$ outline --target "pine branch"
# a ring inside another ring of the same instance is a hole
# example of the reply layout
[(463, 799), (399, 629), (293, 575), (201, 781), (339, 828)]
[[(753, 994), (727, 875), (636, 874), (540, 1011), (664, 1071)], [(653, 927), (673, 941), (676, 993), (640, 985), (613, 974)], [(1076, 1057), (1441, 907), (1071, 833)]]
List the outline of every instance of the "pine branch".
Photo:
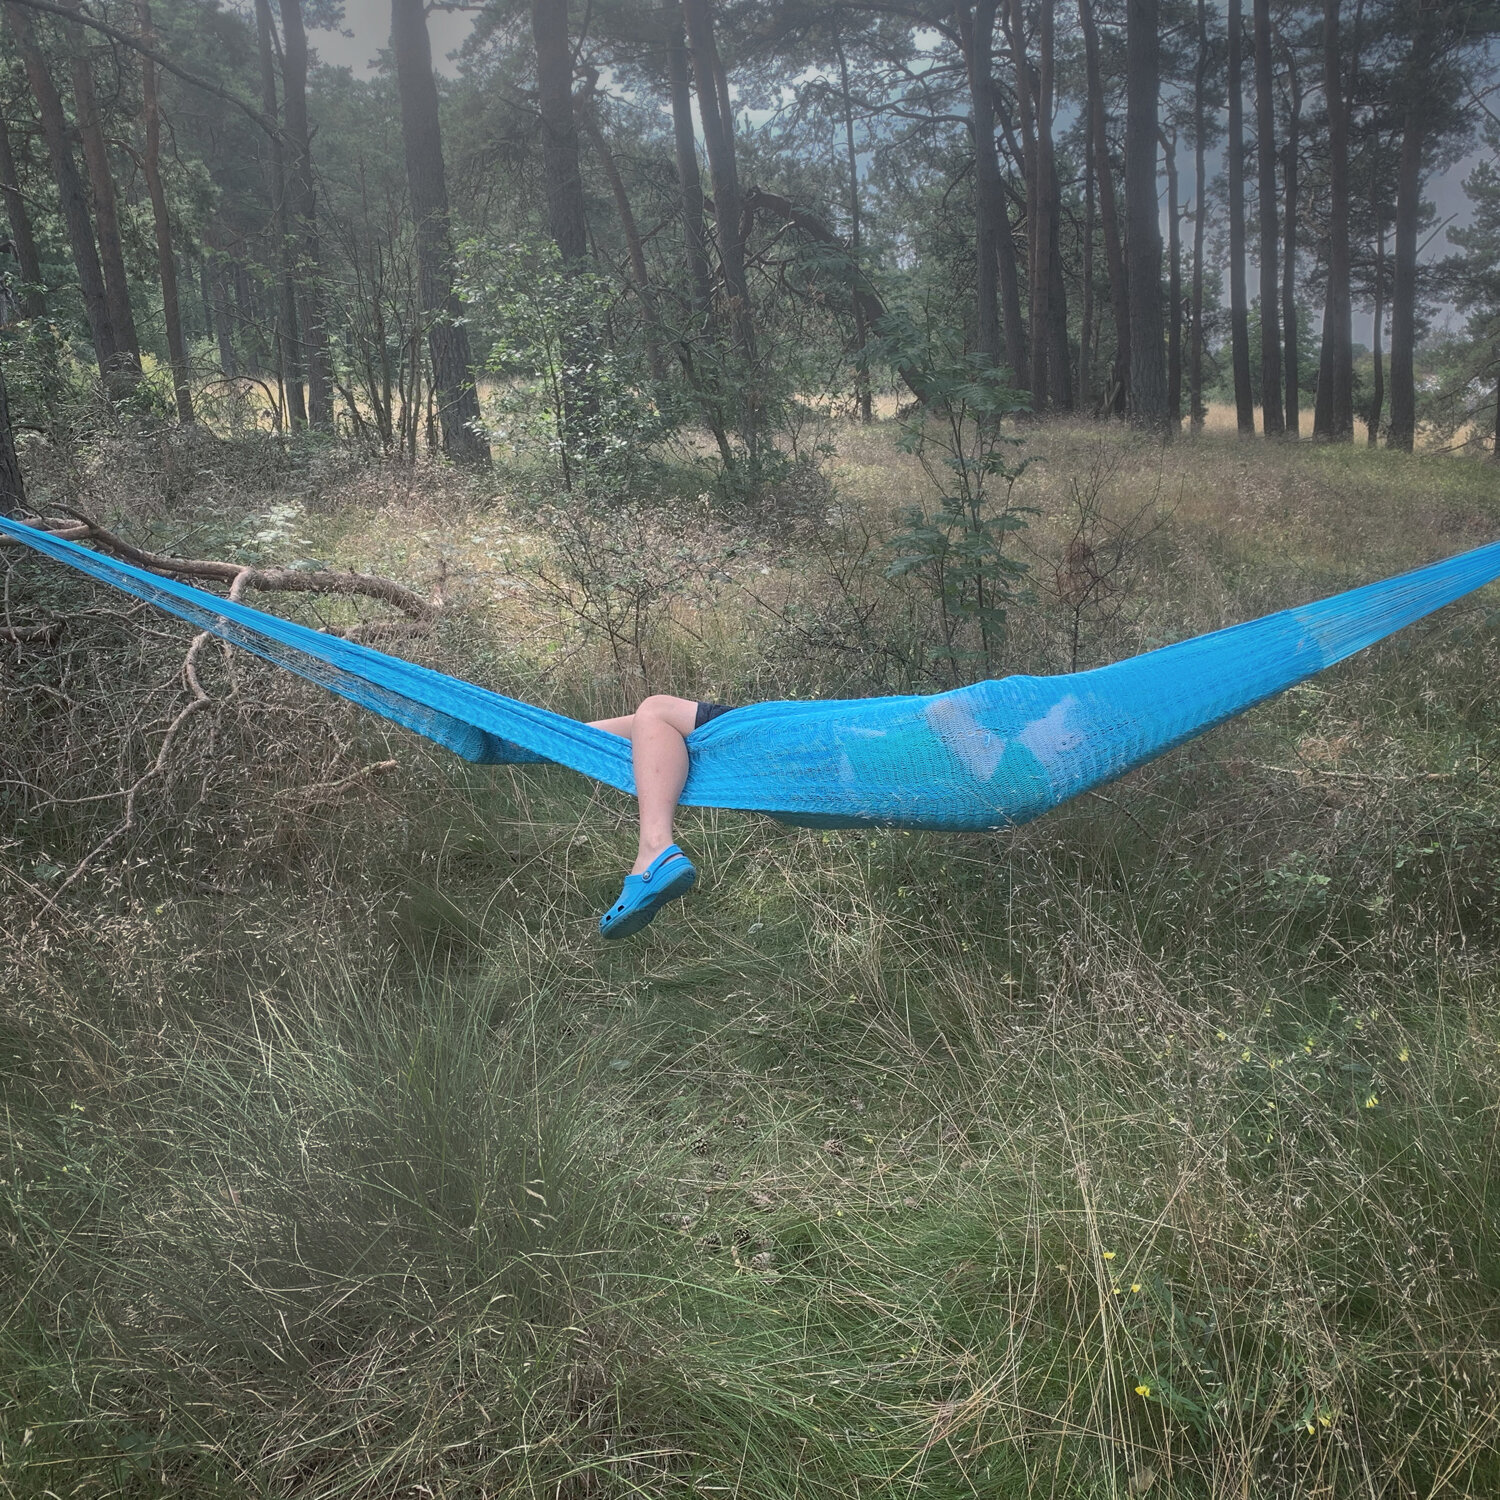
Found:
[(238, 110), (270, 136), (279, 139), (282, 134), (278, 126), (237, 95), (184, 69), (162, 53), (145, 45), (138, 37), (80, 11), (71, 10), (50, 0), (3, 0), (8, 7), (17, 7), (57, 17), (69, 23), (87, 26), (147, 58), (157, 66), (193, 87), (219, 98)]

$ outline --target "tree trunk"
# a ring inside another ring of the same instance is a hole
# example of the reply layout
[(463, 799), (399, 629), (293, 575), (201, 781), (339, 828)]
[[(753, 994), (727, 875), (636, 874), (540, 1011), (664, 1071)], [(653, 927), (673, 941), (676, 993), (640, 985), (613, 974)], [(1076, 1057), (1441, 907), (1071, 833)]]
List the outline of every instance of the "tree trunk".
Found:
[(958, 9), (970, 95), (970, 124), (974, 157), (975, 236), (977, 312), (976, 341), (979, 352), (994, 364), (1009, 367), (1019, 388), (1024, 388), (1030, 370), (1021, 308), (1018, 270), (995, 142), (995, 112), (992, 71), (996, 0), (978, 0), (971, 16), (965, 5)]
[(1284, 196), (1282, 304), (1284, 351), (1285, 429), (1290, 436), (1298, 436), (1300, 430), (1298, 318), (1296, 302), (1296, 260), (1297, 248), (1301, 90), (1295, 55), (1290, 47), (1286, 51), (1289, 92), (1288, 136), (1284, 157)]
[(15, 515), (28, 509), (23, 475), (15, 446), (12, 422), (4, 376), (4, 362), (0, 360), (0, 514)]
[[(116, 380), (122, 390), (131, 389), (141, 377), (140, 347), (132, 309), (120, 230), (117, 195), (95, 92), (92, 66), (81, 28), (70, 24), (66, 29), (70, 52), (70, 66), (76, 109), (76, 132), (80, 141), (93, 198), (94, 218), (107, 299), (116, 342), (115, 364)], [(66, 8), (77, 12), (79, 0), (65, 0)]]
[(117, 344), (85, 188), (72, 155), (70, 132), (60, 97), (32, 30), (29, 14), (16, 4), (6, 5), (7, 18), (18, 45), (40, 117), (44, 139), (52, 161), (62, 215), (80, 287), (97, 363), (107, 391), (117, 388)]
[[(1041, 286), (1040, 296), (1033, 290), (1032, 343), (1034, 400), (1044, 390), (1049, 406), (1063, 411), (1072, 406), (1071, 365), (1067, 334), (1066, 291), (1062, 268), (1060, 238), (1060, 186), (1057, 172), (1053, 128), (1055, 100), (1055, 0), (1039, 0), (1038, 61), (1035, 119), (1035, 186), (1033, 204), (1035, 219), (1036, 264), (1034, 273)], [(1039, 363), (1034, 351), (1039, 344), (1045, 352)]]
[(1081, 410), (1088, 411), (1091, 406), (1091, 356), (1093, 337), (1094, 303), (1094, 241), (1096, 229), (1094, 150), (1092, 132), (1084, 131), (1084, 192), (1085, 204), (1084, 229), (1081, 259), (1082, 299), (1077, 389), (1077, 401)]
[(480, 411), (469, 339), (455, 285), (455, 265), (441, 137), (437, 92), (423, 0), (392, 0), (392, 42), (400, 100), (405, 163), (416, 239), (420, 309), (426, 322), (443, 452), (455, 462), (477, 465), (489, 463), (489, 445), (480, 428)]
[(287, 162), (286, 189), (291, 214), (291, 250), (294, 261), (299, 324), (302, 334), (303, 364), (306, 370), (308, 419), (312, 428), (333, 431), (333, 387), (324, 306), (320, 247), (316, 223), (316, 198), (307, 109), (308, 52), (301, 0), (279, 0), (283, 39), (283, 82), (286, 138), (291, 159)]
[(1113, 410), (1124, 413), (1130, 373), (1130, 312), (1125, 255), (1120, 233), (1115, 191), (1108, 146), (1107, 122), (1098, 37), (1091, 0), (1077, 0), (1085, 47), (1088, 122), (1094, 143), (1094, 161), (1113, 317), (1116, 328)]
[[(707, 250), (705, 210), (692, 109), (690, 70), (682, 20), (680, 13), (668, 19), (666, 57), (685, 251), (692, 315), (692, 327), (710, 345), (714, 338), (713, 286)], [(698, 398), (703, 416), (714, 436), (725, 469), (732, 472), (737, 462), (727, 431), (725, 415), (712, 373), (706, 373), (696, 358), (691, 338), (685, 337), (678, 342), (678, 354), (686, 379)]]
[(673, 121), (675, 153), (683, 220), (685, 254), (694, 309), (703, 327), (707, 330), (712, 308), (712, 289), (704, 227), (704, 204), (692, 113), (687, 54), (681, 24), (669, 27), (666, 54)]
[(242, 259), (232, 256), (228, 269), (232, 282), (235, 318), (241, 337), (245, 341), (244, 360), (246, 374), (258, 377), (262, 374), (261, 347), (262, 335), (256, 316), (256, 309), (248, 267)]
[(1197, 52), (1194, 89), (1194, 156), (1195, 168), (1194, 233), (1191, 321), (1192, 327), (1189, 363), (1189, 413), (1191, 430), (1201, 432), (1206, 414), (1202, 398), (1202, 384), (1204, 341), (1203, 310), (1203, 264), (1206, 222), (1205, 205), (1206, 179), (1206, 88), (1208, 65), (1207, 0), (1197, 0)]
[(1353, 440), (1353, 382), (1348, 103), (1343, 82), (1339, 42), (1339, 0), (1323, 0), (1323, 86), (1329, 122), (1329, 189), (1330, 197), (1328, 265), (1318, 383), (1314, 414), (1314, 436), (1337, 441)]
[(1228, 0), (1228, 137), (1225, 148), (1228, 159), (1228, 191), (1232, 365), (1238, 430), (1243, 436), (1254, 434), (1254, 407), (1249, 355), (1243, 167), (1244, 161), (1242, 56), (1243, 26), (1240, 0)]
[(713, 208), (722, 277), (727, 298), (736, 351), (743, 368), (738, 384), (743, 394), (742, 439), (752, 467), (759, 461), (762, 419), (754, 321), (746, 273), (743, 207), (737, 171), (733, 115), (726, 74), (716, 46), (710, 0), (681, 0), (707, 156), (713, 183)]
[(1280, 293), (1280, 235), (1278, 226), (1272, 44), (1270, 0), (1253, 0), (1254, 63), (1257, 129), (1259, 240), (1258, 264), (1260, 287), (1262, 424), (1266, 436), (1281, 436), (1284, 431), (1284, 417), (1279, 309)]
[(207, 264), (214, 310), (214, 319), (221, 370), (224, 375), (232, 379), (238, 375), (238, 361), (233, 336), (233, 317), (225, 281), (225, 268), (217, 254), (211, 251), (212, 259)]
[[(163, 301), (163, 313), (178, 421), (190, 426), (194, 420), (188, 360), (182, 327), (178, 284), (168, 204), (160, 170), (160, 106), (155, 64), (149, 57), (141, 57), (145, 148), (142, 163), (152, 208)], [(136, 0), (137, 19), (143, 45), (155, 47), (149, 0)]]
[(755, 349), (754, 327), (745, 268), (741, 194), (738, 180), (733, 125), (726, 78), (717, 49), (709, 0), (681, 0), (690, 49), (703, 134), (713, 182), (713, 208), (722, 270), (738, 352), (747, 364), (747, 378), (753, 386)]
[(588, 260), (588, 232), (572, 96), (573, 64), (568, 35), (568, 0), (532, 0), (533, 35), (536, 51), (543, 169), (545, 178), (549, 228), (565, 267)]
[(1067, 302), (1066, 275), (1062, 255), (1060, 205), (1062, 201), (1061, 185), (1054, 158), (1053, 168), (1048, 175), (1050, 242), (1047, 270), (1050, 281), (1047, 334), (1050, 346), (1048, 362), (1050, 403), (1056, 410), (1071, 411), (1075, 407)]
[(617, 161), (608, 144), (593, 108), (592, 98), (587, 108), (580, 110), (578, 120), (596, 154), (611, 190), (626, 242), (628, 266), (644, 305), (649, 303), (651, 288), (643, 241)]
[(641, 304), (649, 369), (653, 380), (662, 382), (666, 374), (657, 337), (657, 323), (654, 292), (650, 280), (643, 242), (618, 163), (609, 147), (594, 111), (592, 92), (589, 101), (579, 112), (578, 118), (600, 162), (611, 190), (626, 241), (628, 262)]
[(4, 198), (12, 241), (24, 290), (21, 299), (22, 315), (28, 319), (41, 317), (46, 313), (41, 266), (30, 218), (19, 184), (19, 174), (4, 116), (0, 113), (0, 195)]
[[(781, 225), (789, 225), (816, 243), (834, 251), (847, 249), (836, 234), (815, 215), (794, 205), (784, 196), (756, 188), (746, 195), (745, 204), (747, 220), (763, 213), (775, 215)], [(887, 310), (877, 290), (863, 269), (851, 262), (853, 296), (862, 308), (867, 325), (878, 331), (887, 318)], [(934, 394), (926, 382), (921, 367), (904, 362), (897, 353), (896, 370), (916, 398), (924, 402), (934, 399)]]
[[(533, 37), (536, 54), (542, 156), (549, 228), (565, 272), (578, 273), (589, 261), (589, 237), (572, 92), (573, 57), (568, 35), (568, 0), (532, 0)], [(564, 329), (561, 368), (563, 478), (566, 487), (572, 488), (571, 466), (574, 455), (580, 459), (597, 454), (600, 441), (598, 387), (594, 374), (598, 364), (598, 334), (587, 321)]]
[(1425, 142), (1424, 105), (1412, 104), (1406, 110), (1398, 169), (1391, 308), (1390, 379), (1391, 414), (1387, 445), (1409, 452), (1413, 450), (1415, 429), (1415, 395), (1414, 362), (1418, 233), (1422, 182), (1422, 161)]
[[(1000, 14), (1015, 72), (1015, 97), (1020, 130), (1020, 165), (1024, 194), (1024, 218), (1027, 248), (1027, 264), (1029, 359), (1024, 381), (1031, 394), (1032, 411), (1041, 412), (1048, 406), (1048, 291), (1046, 213), (1039, 173), (1040, 162), (1037, 126), (1040, 110), (1038, 77), (1029, 60), (1024, 0), (1006, 0)], [(1041, 10), (1049, 9), (1049, 0), (1041, 0)]]
[[(288, 228), (287, 181), (283, 135), (272, 136), (268, 166), (268, 184), (272, 213), (270, 229), (275, 252), (279, 306), (274, 339), (278, 378), (287, 420), (294, 428), (307, 425), (292, 248)], [(256, 10), (263, 113), (273, 122), (280, 117), (276, 83), (274, 26), (269, 0), (255, 0)]]
[[(836, 34), (836, 52), (839, 69), (845, 143), (846, 166), (849, 178), (850, 252), (857, 266), (861, 255), (861, 209), (852, 99), (850, 93), (847, 60), (841, 37)], [(854, 304), (857, 403), (862, 423), (872, 423), (872, 392), (867, 350), (867, 329), (862, 302), (856, 296)]]
[(1382, 350), (1383, 325), (1385, 316), (1385, 234), (1383, 222), (1379, 219), (1377, 206), (1377, 248), (1374, 295), (1373, 358), (1371, 412), (1367, 430), (1367, 447), (1378, 446), (1380, 424), (1384, 402), (1384, 360)]
[(205, 252), (197, 257), (196, 264), (198, 279), (198, 290), (203, 319), (205, 336), (210, 343), (216, 340), (217, 321), (214, 303), (208, 256)]
[(1176, 159), (1177, 139), (1175, 129), (1170, 137), (1163, 131), (1160, 138), (1164, 158), (1168, 189), (1168, 304), (1169, 310), (1167, 340), (1167, 416), (1171, 431), (1178, 432), (1181, 421), (1182, 343), (1181, 249), (1178, 173)]
[[(1500, 461), (1500, 378), (1497, 378), (1495, 389), (1496, 409), (1496, 415), (1493, 433), (1492, 448), (1492, 461)], [(1500, 350), (1492, 349), (1492, 361), (1500, 361)]]
[(1158, 94), (1159, 83), (1158, 0), (1127, 0), (1127, 67), (1126, 190), (1130, 347), (1130, 390), (1128, 410), (1133, 424), (1153, 431), (1167, 429), (1167, 393), (1164, 363), (1161, 276), (1162, 253), (1157, 192)]
[[(1000, 301), (1005, 346), (1019, 348), (1022, 364), (1016, 376), (1018, 388), (1029, 378), (1029, 336), (1021, 295), (1019, 259), (1016, 255), (1014, 229), (1010, 217), (1010, 209), (1015, 193), (1011, 185), (1001, 178), (1001, 189), (997, 200), (998, 220), (994, 227), (994, 240), (997, 258)], [(1019, 143), (1003, 97), (992, 77), (988, 93), (992, 121), (998, 125), (997, 139), (1003, 139), (1017, 171), (1024, 177), (1027, 170), (1025, 148)], [(1001, 171), (998, 147), (994, 160), (997, 178)], [(1024, 216), (1025, 206), (1023, 193), (1022, 210)]]

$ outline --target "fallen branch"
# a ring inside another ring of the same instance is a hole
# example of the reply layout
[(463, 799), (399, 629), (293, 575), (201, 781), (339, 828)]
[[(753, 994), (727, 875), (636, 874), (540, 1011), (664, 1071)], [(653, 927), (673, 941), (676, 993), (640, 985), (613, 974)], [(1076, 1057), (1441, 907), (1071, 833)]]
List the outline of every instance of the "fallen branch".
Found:
[[(364, 794), (397, 765), (393, 759), (362, 764), (341, 741), (331, 752), (319, 731), (326, 717), (279, 701), (242, 698), (237, 649), (207, 631), (191, 632), (185, 648), (180, 629), (154, 630), (147, 605), (129, 599), (121, 609), (85, 608), (43, 625), (24, 618), (9, 620), (6, 591), (0, 586), (0, 656), (20, 657), (26, 648), (6, 646), (11, 641), (63, 638), (49, 649), (58, 683), (34, 681), (37, 672), (0, 673), (0, 717), (34, 698), (48, 707), (45, 721), (21, 723), (39, 763), (64, 774), (6, 777), (4, 790), (40, 807), (90, 808), (83, 822), (89, 833), (66, 862), (55, 887), (25, 886), (42, 904), (34, 919), (56, 912), (105, 866), (114, 866), (145, 829), (180, 818), (183, 803), (204, 807), (218, 784), (220, 734), (234, 736), (230, 761), (275, 759), (299, 785), (269, 798), (280, 817), (304, 818), (319, 809)], [(219, 599), (240, 600), (251, 589), (337, 593), (374, 599), (392, 606), (391, 618), (350, 625), (342, 635), (366, 639), (427, 633), (443, 611), (442, 579), (428, 599), (385, 578), (328, 569), (266, 568), (214, 559), (171, 557), (133, 546), (83, 515), (33, 521), (50, 533), (89, 543), (151, 572), (203, 581)], [(91, 623), (126, 629), (153, 660), (163, 648), (177, 655), (173, 678), (139, 684), (128, 679), (116, 693), (111, 674), (126, 665), (94, 649), (99, 637)], [(252, 725), (267, 706), (293, 718), (290, 734), (282, 726), (273, 744), (258, 744)], [(96, 792), (97, 774), (77, 786), (77, 765), (90, 757), (100, 769), (112, 762), (124, 767), (109, 791)], [(103, 701), (115, 715), (101, 733), (96, 714)], [(220, 666), (210, 646), (223, 655), (220, 681), (205, 671), (205, 663)]]
[(137, 548), (82, 514), (70, 513), (67, 517), (37, 518), (31, 524), (65, 540), (87, 541), (140, 567), (165, 576), (211, 579), (230, 584), (230, 598), (239, 601), (246, 589), (274, 592), (320, 593), (366, 597), (391, 605), (408, 617), (405, 623), (359, 625), (336, 633), (355, 640), (425, 633), (437, 619), (442, 607), (441, 591), (436, 599), (428, 599), (390, 579), (352, 571), (253, 566), (214, 559), (180, 559)]
[(0, 626), (0, 641), (16, 643), (40, 642), (44, 644), (52, 644), (61, 635), (65, 621), (58, 619), (43, 624), (26, 626)]
[(196, 658), (203, 646), (214, 638), (205, 630), (194, 637), (183, 664), (182, 676), (193, 697), (170, 721), (153, 762), (131, 786), (124, 790), (124, 808), (121, 822), (83, 857), (57, 889), (48, 904), (55, 909), (58, 899), (88, 871), (101, 854), (136, 826), (135, 810), (138, 792), (150, 781), (163, 773), (166, 768), (168, 754), (185, 724), (198, 713), (212, 705), (212, 700), (199, 681), (196, 670)]
[(304, 803), (311, 804), (324, 801), (348, 790), (375, 775), (397, 769), (398, 762), (392, 758), (368, 764), (340, 779), (322, 782), (306, 786), (285, 789), (275, 794), (275, 799), (279, 802)]

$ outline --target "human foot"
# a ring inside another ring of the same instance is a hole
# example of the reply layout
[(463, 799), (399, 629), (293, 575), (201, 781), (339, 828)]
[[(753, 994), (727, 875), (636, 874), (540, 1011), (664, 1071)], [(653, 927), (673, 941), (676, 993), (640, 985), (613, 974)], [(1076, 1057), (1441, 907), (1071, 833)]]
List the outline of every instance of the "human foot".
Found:
[(672, 843), (655, 856), (644, 870), (627, 875), (620, 895), (612, 906), (600, 917), (599, 930), (603, 938), (612, 939), (627, 937), (647, 926), (661, 908), (671, 900), (687, 894), (696, 883), (696, 870), (680, 848)]

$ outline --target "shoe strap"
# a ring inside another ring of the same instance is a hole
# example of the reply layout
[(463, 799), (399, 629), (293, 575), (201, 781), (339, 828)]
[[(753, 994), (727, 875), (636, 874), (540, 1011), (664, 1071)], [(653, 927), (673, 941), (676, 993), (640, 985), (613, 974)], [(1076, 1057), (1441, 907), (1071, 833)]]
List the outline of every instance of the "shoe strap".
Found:
[(639, 878), (649, 883), (655, 873), (667, 863), (676, 858), (687, 859), (685, 854), (677, 845), (672, 844), (662, 851), (651, 863)]

